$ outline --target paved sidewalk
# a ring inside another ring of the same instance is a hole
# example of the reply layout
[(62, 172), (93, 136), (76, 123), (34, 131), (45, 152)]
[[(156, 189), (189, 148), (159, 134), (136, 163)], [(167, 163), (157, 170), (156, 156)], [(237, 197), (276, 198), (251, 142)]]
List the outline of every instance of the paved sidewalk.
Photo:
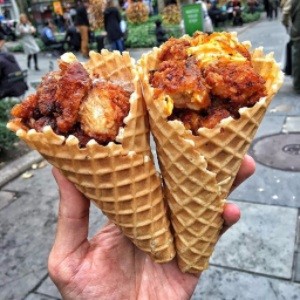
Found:
[[(255, 175), (231, 194), (230, 201), (237, 203), (242, 211), (242, 217), (239, 223), (226, 233), (217, 246), (208, 271), (204, 272), (192, 299), (216, 300), (221, 299), (261, 300), (292, 299), (300, 299), (300, 222), (299, 218), (300, 196), (300, 172), (274, 169), (263, 164), (257, 163), (257, 170)], [(41, 157), (33, 151), (27, 156), (2, 170), (0, 180), (0, 266), (0, 299), (22, 299), (31, 300), (62, 299), (49, 277), (47, 271), (47, 259), (54, 238), (57, 216), (58, 192), (51, 174), (51, 167), (40, 165)], [(292, 90), (291, 78), (287, 77), (281, 90), (272, 103), (254, 142), (265, 136), (284, 132), (288, 136), (295, 134), (294, 145), (300, 145), (300, 97), (295, 95)], [(240, 31), (240, 40), (251, 40), (254, 46), (264, 45), (267, 52), (274, 51), (277, 61), (281, 61), (282, 51), (287, 38), (284, 30), (278, 21), (263, 21)], [(29, 82), (39, 81), (42, 75), (48, 72), (50, 63), (54, 59), (41, 55), (39, 56), (41, 72), (29, 71)], [(92, 207), (91, 222), (91, 235), (97, 231), (106, 220), (98, 210)], [(26, 58), (21, 54), (15, 54), (22, 67), (26, 68)], [(138, 58), (146, 49), (130, 50), (133, 57)], [(295, 155), (291, 155), (289, 160), (298, 159)], [(266, 153), (272, 148), (266, 148)], [(279, 147), (277, 152), (282, 152)]]

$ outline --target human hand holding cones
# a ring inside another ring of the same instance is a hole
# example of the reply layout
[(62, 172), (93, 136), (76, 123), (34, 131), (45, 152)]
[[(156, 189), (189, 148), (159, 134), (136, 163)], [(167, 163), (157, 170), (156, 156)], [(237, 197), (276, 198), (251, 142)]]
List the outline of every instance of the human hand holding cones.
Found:
[[(169, 102), (155, 101), (157, 97), (156, 91), (149, 82), (149, 74), (156, 69), (160, 50), (155, 48), (152, 52), (142, 58), (139, 64), (139, 74), (149, 114), (151, 130), (156, 140), (157, 149), (164, 182), (164, 191), (168, 206), (171, 211), (171, 222), (175, 232), (176, 248), (179, 266), (183, 272), (199, 273), (206, 268), (223, 224), (222, 215), (226, 198), (245, 154), (268, 105), (282, 82), (282, 76), (276, 63), (271, 55), (265, 56), (259, 48), (252, 53), (251, 60), (254, 68), (266, 82), (267, 95), (251, 107), (239, 109), (239, 118), (226, 117), (212, 128), (200, 128), (196, 136), (186, 129), (183, 123), (177, 120), (169, 122), (168, 118), (170, 110)], [(63, 173), (83, 194), (94, 202), (139, 248), (147, 253), (156, 261), (161, 263), (171, 260), (175, 254), (172, 235), (169, 229), (168, 215), (164, 204), (160, 180), (156, 173), (152, 160), (148, 137), (149, 130), (147, 117), (141, 93), (138, 76), (128, 54), (120, 54), (104, 51), (100, 54), (91, 53), (91, 58), (84, 66), (90, 76), (106, 81), (111, 81), (134, 91), (130, 97), (130, 112), (124, 119), (125, 126), (119, 132), (115, 142), (110, 142), (104, 146), (91, 139), (83, 148), (79, 146), (78, 139), (73, 136), (66, 137), (56, 134), (49, 125), (38, 131), (27, 128), (18, 120), (11, 121), (7, 126), (13, 130), (32, 147), (38, 150), (52, 164), (61, 169)], [(194, 109), (204, 103), (205, 94), (198, 95), (194, 94), (189, 104)]]

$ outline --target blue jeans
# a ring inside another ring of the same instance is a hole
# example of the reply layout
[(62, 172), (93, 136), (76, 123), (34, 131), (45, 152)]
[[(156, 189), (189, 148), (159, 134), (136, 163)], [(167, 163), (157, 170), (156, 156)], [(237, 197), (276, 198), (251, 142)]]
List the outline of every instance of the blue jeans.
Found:
[(124, 47), (124, 42), (122, 38), (120, 39), (119, 39), (115, 41), (114, 40), (111, 44), (111, 50), (117, 50), (121, 52), (123, 52), (125, 50)]

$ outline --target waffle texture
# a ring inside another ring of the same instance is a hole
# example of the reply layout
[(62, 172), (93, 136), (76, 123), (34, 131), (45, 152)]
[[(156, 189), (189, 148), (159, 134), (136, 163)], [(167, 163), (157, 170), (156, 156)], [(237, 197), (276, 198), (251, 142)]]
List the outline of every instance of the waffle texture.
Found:
[(172, 235), (170, 231), (170, 223), (167, 217), (162, 191), (161, 180), (154, 167), (149, 144), (149, 127), (146, 110), (142, 98), (138, 76), (133, 63), (128, 53), (110, 52), (104, 50), (100, 53), (90, 52), (90, 60), (84, 65), (92, 78), (101, 78), (120, 85), (126, 89), (133, 91), (130, 98), (130, 112), (124, 121), (125, 125), (119, 132), (117, 139), (120, 144), (111, 142), (106, 146), (101, 146), (92, 139), (85, 148), (79, 148), (78, 139), (72, 135), (67, 138), (55, 134), (50, 126), (44, 127), (42, 132), (38, 132), (34, 129), (26, 130), (19, 120), (13, 120), (6, 125), (31, 147), (39, 151), (47, 160), (51, 164), (60, 169), (65, 176), (89, 199), (95, 203), (111, 221), (121, 228), (124, 233), (136, 246), (150, 255), (155, 261), (160, 263), (170, 261), (175, 255)]
[(198, 273), (207, 268), (215, 245), (219, 237), (223, 222), (222, 214), (225, 201), (244, 157), (271, 100), (280, 87), (283, 81), (283, 75), (275, 61), (272, 54), (264, 55), (262, 48), (255, 49), (252, 53), (252, 62), (255, 69), (266, 81), (267, 97), (262, 98), (251, 108), (243, 108), (239, 110), (240, 115), (239, 119), (228, 118), (224, 119), (213, 129), (202, 128), (198, 130), (198, 136), (194, 136), (190, 131), (186, 130), (180, 121), (168, 121), (163, 102), (155, 99), (155, 89), (149, 85), (149, 71), (156, 70), (160, 48), (154, 48), (152, 52), (144, 55), (138, 63), (140, 76), (142, 83), (144, 96), (149, 114), (151, 130), (155, 138), (158, 157), (163, 176), (166, 199), (171, 211), (171, 221), (175, 234), (175, 245), (180, 269), (184, 272)]

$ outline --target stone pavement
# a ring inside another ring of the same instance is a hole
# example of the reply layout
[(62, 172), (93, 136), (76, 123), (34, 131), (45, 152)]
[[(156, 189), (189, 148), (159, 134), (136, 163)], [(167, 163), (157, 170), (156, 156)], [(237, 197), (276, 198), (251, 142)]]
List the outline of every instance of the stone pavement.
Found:
[[(300, 299), (300, 223), (299, 218), (300, 196), (300, 173), (268, 167), (263, 163), (258, 163), (255, 175), (231, 194), (230, 201), (237, 203), (241, 209), (242, 215), (240, 222), (225, 234), (218, 244), (211, 260), (211, 266), (208, 271), (204, 272), (192, 298), (195, 299), (214, 300), (225, 299), (259, 300), (264, 299)], [(30, 165), (41, 160), (38, 154), (34, 152), (1, 171), (0, 182), (0, 299), (24, 299), (28, 300), (49, 299), (62, 299), (48, 276), (47, 269), (47, 259), (53, 240), (57, 216), (58, 194), (51, 172), (51, 167), (35, 164), (32, 170)], [(300, 97), (295, 95), (292, 90), (291, 78), (287, 77), (283, 87), (272, 103), (257, 134), (255, 142), (264, 137), (280, 133), (295, 133), (294, 148), (300, 145)], [(251, 40), (254, 46), (263, 45), (267, 52), (274, 51), (276, 59), (280, 61), (287, 37), (284, 30), (278, 21), (262, 21), (240, 31), (240, 40)], [(50, 58), (40, 55), (40, 65), (42, 72), (29, 71), (29, 81), (39, 81), (41, 75), (48, 71)], [(106, 220), (98, 210), (93, 207), (91, 211), (91, 236)], [(298, 152), (288, 153), (287, 162), (297, 159)], [(16, 56), (25, 69), (26, 63), (23, 54)], [(131, 51), (132, 55), (137, 58), (146, 50)], [(287, 155), (278, 147), (278, 155)], [(253, 146), (250, 152), (259, 157)], [(276, 143), (268, 147), (276, 148)], [(22, 173), (27, 170), (26, 176)]]

